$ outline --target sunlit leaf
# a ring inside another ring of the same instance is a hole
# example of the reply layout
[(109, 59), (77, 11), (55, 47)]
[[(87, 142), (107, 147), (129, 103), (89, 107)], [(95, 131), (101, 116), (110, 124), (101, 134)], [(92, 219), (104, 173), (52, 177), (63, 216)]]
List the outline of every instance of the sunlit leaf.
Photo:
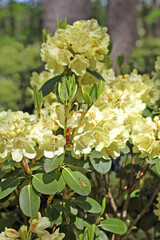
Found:
[(40, 198), (33, 188), (32, 185), (27, 185), (23, 187), (20, 193), (19, 199), (20, 207), (24, 215), (28, 216), (29, 217), (33, 216), (39, 209), (40, 207)]

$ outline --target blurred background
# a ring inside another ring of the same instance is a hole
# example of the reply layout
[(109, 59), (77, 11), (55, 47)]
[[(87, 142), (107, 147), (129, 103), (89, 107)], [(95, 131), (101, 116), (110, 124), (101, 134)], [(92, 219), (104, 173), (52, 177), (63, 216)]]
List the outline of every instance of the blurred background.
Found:
[(114, 43), (111, 57), (115, 60), (118, 54), (124, 53), (126, 65), (125, 70), (127, 73), (137, 67), (139, 73), (151, 73), (154, 69), (154, 63), (158, 55), (160, 55), (160, 1), (156, 0), (57, 0), (0, 0), (0, 110), (6, 110), (6, 109), (30, 111), (33, 101), (27, 88), (29, 85), (30, 77), (33, 71), (40, 72), (43, 68), (40, 58), (40, 48), (42, 37), (42, 28), (44, 27), (52, 33), (55, 33), (57, 18), (67, 18), (67, 23), (73, 23), (75, 20), (96, 18), (101, 26), (107, 26), (111, 39)]

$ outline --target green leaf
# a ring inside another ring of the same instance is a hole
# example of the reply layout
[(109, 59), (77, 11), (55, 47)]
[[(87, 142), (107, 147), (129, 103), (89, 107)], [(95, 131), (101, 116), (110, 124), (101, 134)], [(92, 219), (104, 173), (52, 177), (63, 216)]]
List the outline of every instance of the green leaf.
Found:
[(40, 91), (34, 90), (34, 102), (35, 110), (36, 108), (38, 112), (39, 111), (40, 112), (43, 102), (43, 96), (42, 91)]
[(90, 98), (89, 94), (84, 86), (82, 84), (82, 88), (83, 98), (86, 104), (87, 103), (89, 105), (90, 105), (92, 101), (91, 100), (91, 96)]
[(108, 55), (110, 55), (112, 51), (113, 47), (113, 43), (114, 42), (110, 41), (108, 47), (108, 51), (109, 49)]
[[(68, 167), (72, 169), (70, 170), (77, 171), (78, 171), (82, 173), (83, 174), (88, 173), (86, 172), (91, 172), (91, 170), (90, 169), (86, 169), (82, 167), (74, 166), (76, 165), (69, 164), (66, 162), (65, 162)], [(76, 158), (76, 160), (77, 160), (77, 159)]]
[(149, 108), (145, 108), (142, 114), (144, 118), (145, 117), (153, 117), (151, 110)]
[(155, 167), (156, 165), (156, 169), (159, 175), (160, 175), (160, 160), (158, 162), (157, 160)]
[(111, 169), (112, 162), (111, 160), (107, 160), (102, 158), (103, 159), (98, 159), (90, 158), (90, 161), (93, 167), (96, 171), (100, 173), (105, 174)]
[(98, 79), (104, 81), (106, 80), (98, 73), (99, 72), (89, 70), (88, 68), (87, 70), (90, 74), (94, 76)]
[(76, 216), (76, 219), (74, 223), (77, 229), (79, 230), (83, 230), (85, 226), (84, 224), (84, 220), (81, 218)]
[(93, 103), (94, 102), (97, 100), (97, 85), (95, 84), (94, 83), (90, 90), (89, 94)]
[(39, 192), (43, 194), (49, 195), (52, 194), (56, 194), (54, 193), (58, 192), (58, 185), (55, 174), (53, 173), (48, 174), (44, 173), (40, 173), (33, 175), (32, 183), (34, 188)]
[(101, 157), (103, 156), (98, 152), (94, 150), (93, 149), (89, 157), (90, 159), (90, 161), (93, 167), (96, 171), (100, 173), (105, 174), (110, 170), (112, 163), (113, 162), (109, 159), (107, 160)]
[(89, 197), (85, 197), (79, 196), (81, 197), (77, 197), (74, 201), (74, 203), (84, 210), (85, 210), (91, 213), (99, 213), (103, 210), (102, 209), (100, 205), (97, 201)]
[(50, 92), (51, 92), (57, 87), (58, 83), (61, 79), (64, 74), (62, 72), (62, 74), (57, 76), (50, 79), (46, 82), (44, 84), (40, 89), (39, 91), (42, 91), (43, 97), (47, 96)]
[(12, 168), (12, 166), (14, 166), (16, 162), (11, 159), (13, 158), (10, 158), (6, 160), (2, 165), (2, 169), (3, 171), (8, 170)]
[(67, 18), (64, 19), (64, 23), (61, 17), (60, 22), (58, 18), (57, 20), (57, 30), (58, 28), (65, 29), (66, 28), (67, 22)]
[(46, 158), (44, 162), (44, 170), (47, 174), (48, 173), (56, 169), (62, 162), (64, 158), (64, 155), (63, 154), (59, 156), (55, 156), (52, 158)]
[(94, 238), (95, 226), (93, 223), (92, 225), (88, 225), (88, 233), (87, 231), (88, 235), (88, 240), (94, 240)]
[(75, 204), (69, 200), (70, 201), (66, 201), (66, 205), (67, 211), (76, 216), (78, 214), (78, 210)]
[(47, 33), (45, 29), (42, 29), (43, 42), (46, 43), (47, 41)]
[(72, 101), (74, 101), (77, 95), (78, 91), (78, 85), (76, 84), (73, 88), (71, 92), (70, 99)]
[(96, 158), (102, 158), (102, 154), (99, 152), (95, 150), (92, 150), (90, 154), (91, 157)]
[(76, 240), (76, 236), (71, 226), (61, 225), (60, 228), (60, 232), (66, 233), (65, 234), (65, 238), (64, 236), (63, 240)]
[(49, 219), (51, 223), (52, 224), (56, 224), (57, 220), (60, 216), (60, 211), (59, 211), (51, 205), (48, 205), (44, 212), (44, 216), (49, 218)]
[(33, 185), (27, 185), (23, 187), (20, 193), (19, 199), (20, 207), (24, 215), (28, 216), (29, 217), (33, 216), (39, 209), (40, 207), (40, 198), (35, 191), (32, 186)]
[(127, 146), (125, 146), (122, 150), (121, 148), (121, 153), (126, 154), (130, 152), (130, 148)]
[(102, 86), (102, 81), (99, 81), (98, 85), (97, 86), (97, 100), (99, 97), (101, 92)]
[(62, 172), (62, 177), (63, 175), (64, 180), (69, 186), (72, 190), (79, 194), (83, 196), (87, 196), (91, 191), (91, 186), (89, 180), (81, 173), (77, 171), (73, 171), (69, 168), (64, 168)]
[(109, 240), (105, 233), (103, 231), (96, 227), (95, 230), (95, 240)]
[(119, 219), (113, 218), (108, 218), (110, 219), (106, 219), (102, 221), (101, 221), (99, 226), (104, 230), (107, 231), (117, 234), (121, 235), (127, 232), (127, 227), (124, 222)]
[(30, 165), (30, 169), (32, 172), (35, 171), (39, 171), (43, 170), (43, 164), (44, 166), (43, 162), (38, 161), (36, 164), (37, 165)]
[(100, 214), (100, 216), (103, 215), (104, 211), (105, 213), (106, 203), (106, 195), (102, 200), (102, 210)]
[(117, 63), (119, 68), (122, 68), (124, 64), (124, 54), (119, 54), (121, 55), (117, 56)]
[(9, 178), (0, 182), (0, 199), (2, 199), (7, 196), (15, 190), (20, 183), (20, 180), (16, 177), (18, 176), (10, 178)]
[(2, 171), (0, 171), (0, 179), (4, 177), (6, 173)]
[(62, 103), (64, 103), (68, 101), (69, 97), (68, 89), (67, 86), (67, 82), (65, 81), (67, 81), (65, 77), (62, 79), (62, 82), (59, 82), (58, 87), (58, 95)]
[(66, 184), (61, 173), (57, 171), (55, 172), (54, 172), (56, 180), (57, 180), (58, 186), (58, 192), (60, 192), (64, 189)]
[(60, 212), (64, 212), (65, 210), (63, 206), (63, 202), (60, 200), (54, 199), (53, 204), (52, 202), (52, 206)]

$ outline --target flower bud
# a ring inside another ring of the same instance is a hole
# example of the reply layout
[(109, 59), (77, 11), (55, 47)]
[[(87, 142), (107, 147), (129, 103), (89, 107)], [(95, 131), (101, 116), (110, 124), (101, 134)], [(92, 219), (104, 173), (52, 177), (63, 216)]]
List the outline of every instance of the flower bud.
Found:
[(19, 233), (15, 230), (11, 228), (5, 228), (5, 233), (6, 237), (8, 237), (12, 239), (20, 238), (19, 237)]
[(27, 232), (28, 234), (27, 230), (27, 226), (23, 225), (20, 229), (20, 233), (25, 237), (27, 237)]

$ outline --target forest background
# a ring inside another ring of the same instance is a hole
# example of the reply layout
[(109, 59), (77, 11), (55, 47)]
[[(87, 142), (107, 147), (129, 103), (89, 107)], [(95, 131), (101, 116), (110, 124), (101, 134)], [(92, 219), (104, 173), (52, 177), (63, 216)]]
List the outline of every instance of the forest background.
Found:
[[(0, 0), (0, 93), (0, 110), (6, 110), (10, 108), (13, 110), (20, 110), (27, 111), (31, 113), (33, 109), (33, 99), (29, 89), (30, 85), (30, 78), (33, 71), (40, 72), (43, 70), (39, 52), (42, 39), (42, 27), (54, 34), (56, 27), (57, 18), (63, 18), (67, 17), (67, 22), (71, 24), (76, 20), (83, 19), (88, 19), (95, 18), (101, 26), (106, 26), (113, 42), (113, 50), (111, 56), (115, 62), (116, 68), (116, 57), (122, 53), (125, 55), (125, 72), (131, 72), (135, 67), (140, 74), (151, 73), (154, 69), (154, 64), (157, 56), (160, 56), (160, 1), (152, 0), (148, 1), (128, 0), (68, 0), (25, 0), (18, 1), (10, 0)], [(7, 217), (7, 213), (11, 212), (13, 206), (8, 207), (0, 203), (0, 219), (2, 215), (6, 215), (5, 219), (8, 224), (14, 219)], [(146, 239), (146, 235), (141, 230), (138, 234), (138, 239)], [(145, 223), (150, 230), (149, 224), (153, 219), (149, 218), (149, 222)], [(140, 224), (140, 230), (144, 228), (143, 224)], [(148, 190), (144, 194), (151, 194)], [(130, 239), (136, 239), (132, 235)], [(2, 223), (0, 220), (1, 229)], [(4, 220), (3, 224), (6, 224)]]

